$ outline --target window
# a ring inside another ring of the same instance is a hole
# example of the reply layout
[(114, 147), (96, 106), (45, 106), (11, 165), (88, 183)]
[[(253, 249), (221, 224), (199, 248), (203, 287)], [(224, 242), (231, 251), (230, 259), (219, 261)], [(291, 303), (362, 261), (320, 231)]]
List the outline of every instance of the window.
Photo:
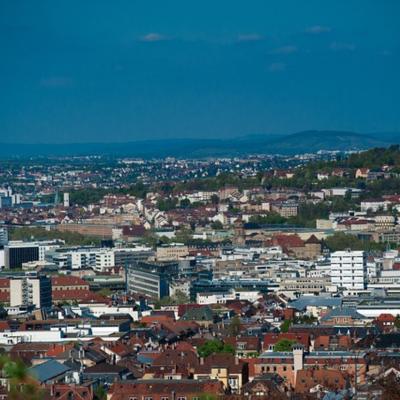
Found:
[(168, 397), (161, 397), (161, 400), (168, 400)]
[(186, 400), (186, 397), (182, 396), (183, 397), (177, 397), (177, 400)]
[(145, 400), (153, 400), (152, 397), (145, 397)]

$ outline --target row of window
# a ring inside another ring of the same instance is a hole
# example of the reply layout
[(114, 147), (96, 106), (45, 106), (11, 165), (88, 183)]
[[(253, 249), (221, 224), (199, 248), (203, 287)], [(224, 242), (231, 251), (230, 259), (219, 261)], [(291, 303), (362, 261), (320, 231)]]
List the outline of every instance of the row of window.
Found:
[[(262, 372), (269, 372), (271, 371), (276, 372), (277, 370), (277, 366), (273, 366), (273, 367), (268, 366), (266, 367), (262, 366), (261, 369)], [(288, 369), (286, 365), (285, 365), (281, 368), (283, 368), (283, 371), (287, 371), (287, 369)], [(294, 366), (292, 366), (291, 369), (294, 370)]]

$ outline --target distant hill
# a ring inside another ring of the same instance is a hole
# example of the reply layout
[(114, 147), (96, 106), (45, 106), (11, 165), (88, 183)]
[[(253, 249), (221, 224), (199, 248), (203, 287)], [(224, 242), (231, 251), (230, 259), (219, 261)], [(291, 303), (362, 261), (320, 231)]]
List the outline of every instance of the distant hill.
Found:
[(321, 131), (312, 130), (295, 133), (278, 139), (271, 143), (270, 144), (270, 149), (272, 148), (285, 154), (289, 154), (307, 152), (315, 152), (319, 150), (339, 150), (343, 151), (348, 150), (362, 150), (377, 147), (384, 147), (394, 143), (388, 141), (385, 139), (378, 139), (379, 136), (365, 135), (352, 132), (336, 131)]
[(400, 134), (393, 133), (383, 134), (378, 133), (365, 135), (353, 132), (333, 131), (322, 131), (310, 130), (287, 135), (254, 135), (229, 139), (169, 139), (147, 140), (123, 143), (83, 143), (61, 144), (0, 144), (0, 157), (55, 156), (86, 155), (129, 156), (148, 158), (159, 158), (168, 156), (197, 158), (212, 156), (236, 156), (248, 154), (284, 154), (288, 155), (325, 150), (364, 150), (376, 147), (385, 147), (395, 143), (400, 143)]

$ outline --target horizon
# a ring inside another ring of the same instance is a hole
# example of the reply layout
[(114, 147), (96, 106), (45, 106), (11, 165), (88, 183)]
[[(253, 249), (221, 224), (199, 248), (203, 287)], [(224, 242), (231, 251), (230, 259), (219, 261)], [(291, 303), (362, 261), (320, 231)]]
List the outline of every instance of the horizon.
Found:
[(54, 2), (43, 0), (37, 4), (25, 1), (4, 3), (0, 17), (0, 41), (3, 51), (3, 62), (0, 66), (0, 123), (3, 143), (99, 143), (186, 138), (228, 139), (256, 135), (283, 135), (311, 129), (368, 132), (400, 132), (400, 116), (395, 105), (400, 103), (400, 56), (399, 45), (400, 29), (396, 17), (400, 11), (400, 3), (395, 1), (352, 0), (342, 3), (332, 0), (322, 3), (316, 0), (299, 5), (295, 0), (255, 1), (248, 5), (238, 1), (204, 2), (199, 5), (182, 1), (141, 3), (122, 0), (116, 5), (102, 0), (92, 4), (75, 1)]
[(136, 143), (155, 142), (192, 141), (226, 141), (230, 140), (234, 141), (241, 140), (247, 140), (265, 138), (280, 138), (294, 136), (300, 134), (312, 133), (321, 134), (348, 134), (356, 136), (375, 138), (379, 135), (394, 136), (398, 135), (400, 141), (400, 131), (390, 131), (382, 132), (378, 131), (374, 132), (360, 132), (340, 130), (328, 130), (306, 129), (306, 130), (284, 133), (256, 133), (244, 135), (240, 135), (233, 137), (183, 137), (171, 137), (163, 138), (159, 137), (151, 138), (139, 138), (131, 140), (116, 141), (71, 141), (67, 142), (51, 141), (21, 142), (15, 141), (5, 141), (0, 139), (0, 144), (6, 145), (27, 146), (31, 145), (35, 146), (39, 145), (48, 146), (78, 145), (92, 145), (123, 144)]

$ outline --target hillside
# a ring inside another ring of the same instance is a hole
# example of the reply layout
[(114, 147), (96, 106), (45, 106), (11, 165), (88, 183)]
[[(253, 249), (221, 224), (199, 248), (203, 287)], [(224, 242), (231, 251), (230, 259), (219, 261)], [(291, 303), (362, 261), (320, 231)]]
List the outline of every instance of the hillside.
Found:
[(376, 147), (386, 147), (391, 144), (400, 142), (393, 133), (390, 137), (383, 135), (383, 139), (379, 139), (380, 135), (376, 134), (365, 135), (352, 132), (332, 131), (320, 131), (310, 130), (287, 135), (255, 135), (229, 139), (168, 139), (148, 140), (123, 143), (83, 143), (61, 144), (14, 144), (6, 143), (0, 144), (0, 157), (54, 156), (83, 155), (133, 156), (146, 158), (171, 156), (180, 157), (191, 157), (196, 158), (214, 156), (233, 156), (251, 154), (284, 154), (288, 155), (309, 152), (316, 152), (320, 150), (364, 150)]

